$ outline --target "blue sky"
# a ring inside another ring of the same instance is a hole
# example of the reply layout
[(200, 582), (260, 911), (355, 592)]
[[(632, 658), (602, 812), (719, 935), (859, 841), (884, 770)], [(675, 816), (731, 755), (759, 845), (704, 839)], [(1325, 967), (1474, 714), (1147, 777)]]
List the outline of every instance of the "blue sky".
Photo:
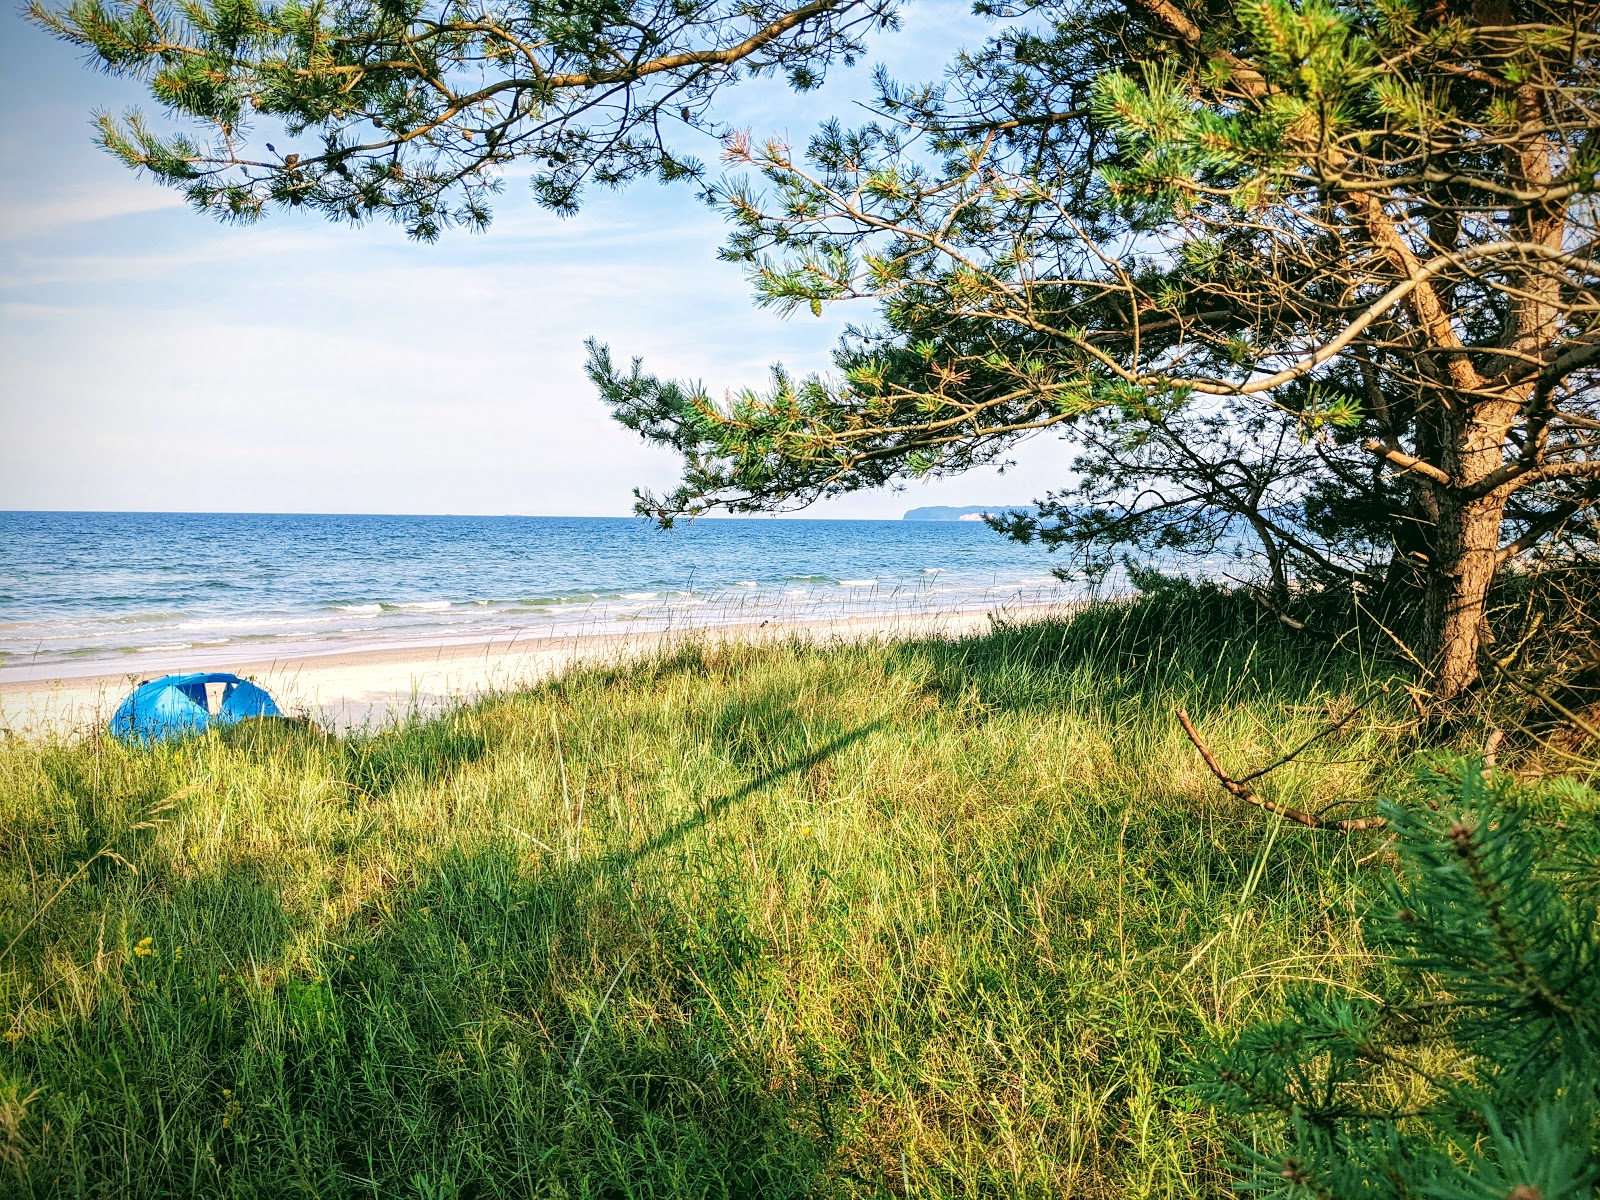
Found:
[[(660, 488), (675, 479), (675, 461), (610, 421), (581, 372), (584, 337), (595, 335), (656, 373), (706, 380), (714, 393), (764, 381), (769, 362), (780, 360), (797, 373), (823, 368), (842, 325), (871, 315), (845, 308), (787, 319), (755, 310), (740, 271), (715, 259), (724, 226), (685, 189), (642, 184), (621, 193), (594, 193), (580, 216), (564, 221), (538, 209), (512, 180), (485, 235), (450, 234), (432, 247), (409, 242), (391, 225), (355, 229), (282, 214), (250, 228), (221, 226), (184, 208), (176, 194), (140, 180), (92, 145), (89, 112), (144, 104), (139, 87), (86, 70), (75, 52), (27, 25), (11, 10), (0, 21), (0, 508), (625, 515), (635, 484)], [(908, 78), (930, 77), (956, 45), (977, 45), (985, 28), (960, 5), (928, 0), (907, 9), (905, 31), (880, 38), (866, 64), (836, 75), (822, 92), (798, 98), (775, 82), (748, 83), (724, 98), (723, 119), (802, 143), (819, 119), (865, 94), (875, 60)], [(914, 504), (1019, 503), (1063, 482), (1069, 447), (1053, 438), (1024, 443), (1003, 479), (992, 470), (814, 505), (804, 516), (893, 517)]]

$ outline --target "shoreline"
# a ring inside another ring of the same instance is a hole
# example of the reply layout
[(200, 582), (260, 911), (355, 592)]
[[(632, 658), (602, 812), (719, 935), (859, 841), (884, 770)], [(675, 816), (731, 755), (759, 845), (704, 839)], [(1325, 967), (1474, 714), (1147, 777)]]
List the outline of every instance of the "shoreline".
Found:
[[(797, 639), (813, 643), (901, 640), (918, 636), (952, 639), (988, 631), (1001, 610), (857, 616), (693, 627), (650, 632), (577, 633), (534, 638), (357, 649), (273, 659), (220, 659), (199, 669), (226, 671), (255, 680), (270, 691), (285, 714), (303, 716), (337, 732), (378, 728), (412, 715), (431, 716), (490, 694), (535, 685), (568, 669), (633, 661), (684, 644), (759, 644)], [(109, 719), (117, 704), (139, 681), (168, 673), (127, 671), (0, 681), (0, 731), (21, 736), (83, 737)], [(1004, 609), (1005, 618), (1033, 622), (1079, 611), (1083, 602)]]

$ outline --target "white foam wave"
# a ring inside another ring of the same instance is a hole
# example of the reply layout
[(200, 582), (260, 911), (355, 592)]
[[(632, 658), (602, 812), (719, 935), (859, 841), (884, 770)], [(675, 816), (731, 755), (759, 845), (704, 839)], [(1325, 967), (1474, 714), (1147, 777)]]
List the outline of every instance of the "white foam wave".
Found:
[(841, 579), (838, 586), (845, 587), (850, 587), (854, 588), (876, 586), (878, 581), (875, 579)]
[(189, 620), (181, 622), (173, 627), (178, 631), (188, 633), (216, 630), (272, 629), (340, 623), (347, 618), (328, 616), (321, 617), (302, 614), (285, 614), (278, 616), (255, 618), (235, 616)]

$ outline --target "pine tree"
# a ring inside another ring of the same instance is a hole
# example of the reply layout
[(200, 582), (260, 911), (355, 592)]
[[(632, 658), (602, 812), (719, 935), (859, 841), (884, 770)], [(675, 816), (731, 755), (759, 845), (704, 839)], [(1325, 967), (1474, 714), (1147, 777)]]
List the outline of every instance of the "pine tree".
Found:
[(803, 150), (736, 139), (729, 152), (763, 182), (723, 185), (715, 194), (735, 228), (725, 254), (747, 266), (761, 302), (790, 312), (867, 299), (880, 317), (844, 338), (831, 375), (774, 380), (717, 402), (703, 389), (624, 369), (596, 345), (590, 374), (622, 419), (685, 457), (683, 486), (641, 506), (665, 518), (714, 506), (766, 508), (1003, 459), (1016, 440), (1048, 429), (1077, 442), (1079, 480), (1013, 532), (1094, 550), (1209, 550), (1228, 536), (1254, 539), (1279, 591), (1295, 579), (1338, 578), (1370, 592), (1396, 585), (1421, 589), (1417, 642), (1437, 699), (1454, 699), (1477, 679), (1488, 592), (1498, 570), (1564, 529), (1592, 528), (1600, 487), (1600, 16), (1594, 0), (1331, 3), (1326, 0), (1070, 0), (991, 11), (1029, 17), (958, 60), (938, 87), (881, 86), (877, 120), (854, 130), (830, 123)]
[(894, 10), (885, 0), (810, 0), (794, 5), (705, 0), (633, 4), (610, 0), (442, 0), (360, 0), (332, 5), (318, 0), (195, 0), (191, 3), (142, 0), (32, 0), (26, 11), (36, 23), (87, 52), (95, 66), (142, 81), (178, 129), (164, 133), (142, 114), (96, 114), (99, 142), (129, 166), (183, 192), (194, 207), (226, 220), (253, 221), (276, 209), (299, 208), (351, 223), (390, 218), (424, 241), (453, 225), (484, 228), (506, 171), (518, 164), (528, 171), (536, 200), (560, 214), (575, 212), (586, 185), (617, 186), (652, 173), (663, 181), (696, 178), (704, 165), (683, 149), (681, 134), (718, 128), (710, 109), (715, 95), (745, 74), (780, 73), (798, 90), (816, 87), (834, 62), (854, 60), (866, 29), (895, 25)]
[(1567, 781), (1524, 789), (1468, 765), (1457, 776), (1435, 775), (1432, 804), (1384, 803), (1400, 867), (1367, 922), (1375, 949), (1388, 955), (1368, 985), (1378, 1000), (1327, 990), (1302, 990), (1289, 999), (1285, 1016), (1247, 1028), (1205, 1062), (1195, 1086), (1203, 1100), (1243, 1119), (1250, 1137), (1242, 1146), (1254, 1187), (1285, 1196), (1410, 1200), (1590, 1200), (1600, 1175), (1600, 795)]

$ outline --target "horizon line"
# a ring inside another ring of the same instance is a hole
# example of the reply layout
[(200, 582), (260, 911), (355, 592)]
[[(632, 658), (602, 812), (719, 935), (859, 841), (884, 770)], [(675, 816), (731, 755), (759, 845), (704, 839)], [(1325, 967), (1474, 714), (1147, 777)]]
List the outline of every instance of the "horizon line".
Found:
[[(100, 515), (167, 516), (362, 517), (405, 517), (414, 518), (562, 520), (623, 520), (655, 523), (653, 518), (635, 514), (618, 515), (610, 514), (483, 512), (384, 512), (378, 511), (121, 509), (27, 508), (0, 508), (0, 515)], [(746, 521), (772, 520), (877, 522), (899, 522), (905, 517), (856, 517), (804, 516), (796, 513), (774, 514), (724, 514), (677, 518), (682, 523), (725, 520)], [(919, 508), (986, 508), (990, 506), (954, 505), (917, 505), (905, 511), (914, 511)], [(995, 511), (1031, 506), (1024, 504), (993, 506)]]

